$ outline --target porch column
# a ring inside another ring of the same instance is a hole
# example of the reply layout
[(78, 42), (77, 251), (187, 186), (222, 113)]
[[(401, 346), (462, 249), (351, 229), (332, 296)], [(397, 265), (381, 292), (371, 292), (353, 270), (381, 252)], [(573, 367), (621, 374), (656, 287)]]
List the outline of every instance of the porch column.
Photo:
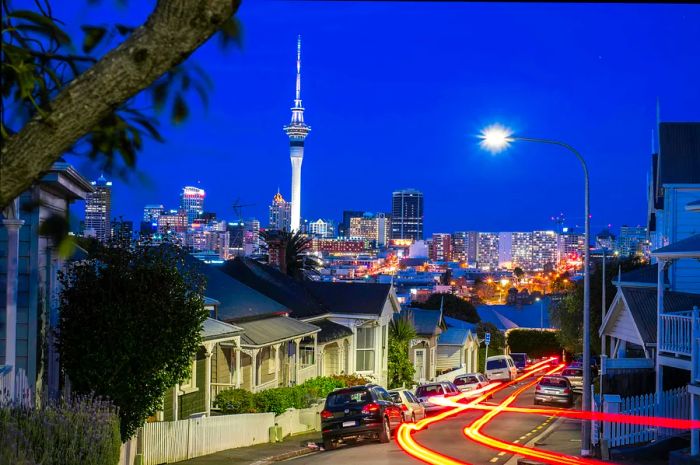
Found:
[(242, 350), (241, 352), (240, 342), (238, 342), (235, 349), (236, 363), (235, 367), (236, 373), (236, 388), (241, 388), (242, 379), (241, 366), (241, 358)]
[(317, 377), (319, 374), (319, 369), (321, 365), (318, 358), (319, 358), (319, 351), (318, 346), (317, 333), (313, 333), (314, 349), (314, 363), (316, 366)]
[(205, 410), (206, 416), (210, 416), (211, 410), (211, 360), (213, 352), (214, 344), (208, 343), (210, 344), (204, 344), (205, 354), (205, 375), (204, 392)]
[(376, 379), (379, 384), (382, 384), (381, 378), (382, 364), (381, 354), (382, 336), (381, 325), (380, 327), (377, 321), (377, 324), (374, 328), (374, 374)]
[(6, 280), (6, 303), (5, 348), (5, 363), (10, 369), (9, 376), (5, 379), (9, 381), (8, 386), (10, 398), (14, 400), (16, 369), (16, 345), (18, 280), (19, 230), (25, 221), (19, 219), (19, 198), (15, 198), (3, 212), (5, 217), (2, 222), (7, 231), (7, 257)]
[(277, 386), (281, 385), (280, 384), (280, 350), (282, 343), (277, 343), (279, 344), (274, 345), (275, 353), (275, 378)]
[(353, 324), (351, 328), (353, 333), (350, 342), (348, 353), (348, 373), (356, 373), (356, 355), (355, 350), (357, 342), (357, 326)]
[(662, 341), (661, 316), (664, 311), (664, 269), (666, 265), (666, 260), (658, 259), (657, 264), (658, 268), (657, 273), (657, 329), (656, 340), (657, 344), (656, 351), (656, 391), (657, 399), (659, 399), (663, 391), (663, 368), (660, 362), (660, 356)]
[(326, 344), (319, 346), (318, 352), (317, 371), (317, 376), (323, 376), (324, 366), (324, 364), (325, 348), (327, 344)]
[(295, 377), (294, 381), (295, 385), (298, 384), (299, 377), (300, 363), (300, 344), (301, 338), (298, 338), (294, 340), (295, 346)]
[(173, 421), (179, 420), (179, 404), (178, 400), (179, 384), (176, 384), (173, 389), (172, 402), (172, 409)]
[[(691, 430), (691, 456), (697, 456), (700, 452), (700, 431), (696, 428)], [(691, 396), (691, 419), (696, 421), (700, 419), (700, 396), (693, 393)]]

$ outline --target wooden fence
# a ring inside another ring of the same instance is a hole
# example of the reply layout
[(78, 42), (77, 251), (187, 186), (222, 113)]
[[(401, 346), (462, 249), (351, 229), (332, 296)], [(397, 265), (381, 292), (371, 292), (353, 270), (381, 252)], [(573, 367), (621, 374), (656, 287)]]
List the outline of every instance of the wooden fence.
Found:
[(17, 369), (14, 375), (14, 391), (13, 393), (11, 380), (12, 371), (10, 366), (4, 365), (0, 367), (0, 407), (4, 407), (13, 404), (28, 408), (34, 407), (32, 392), (26, 373), (23, 369)]

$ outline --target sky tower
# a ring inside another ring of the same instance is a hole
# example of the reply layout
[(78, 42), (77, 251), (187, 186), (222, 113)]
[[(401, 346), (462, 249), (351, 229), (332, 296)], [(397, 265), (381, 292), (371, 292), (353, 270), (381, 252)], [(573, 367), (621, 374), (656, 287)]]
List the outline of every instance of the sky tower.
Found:
[(300, 92), (301, 83), (300, 78), (301, 56), (301, 36), (298, 36), (297, 49), (297, 62), (296, 91), (294, 105), (291, 109), (292, 111), (291, 124), (284, 126), (284, 130), (288, 136), (290, 141), (290, 156), (292, 167), (291, 206), (291, 215), (290, 228), (293, 232), (299, 230), (300, 224), (300, 219), (301, 169), (304, 151), (304, 141), (311, 129), (304, 121), (304, 110), (301, 99)]

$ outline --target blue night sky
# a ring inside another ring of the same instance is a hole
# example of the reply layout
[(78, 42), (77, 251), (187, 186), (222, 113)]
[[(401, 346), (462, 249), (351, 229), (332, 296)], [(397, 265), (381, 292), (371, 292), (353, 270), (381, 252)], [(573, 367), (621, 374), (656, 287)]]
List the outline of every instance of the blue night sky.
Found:
[[(149, 179), (115, 180), (112, 214), (139, 221), (145, 203), (161, 203), (175, 209), (182, 185), (198, 185), (207, 191), (206, 209), (228, 220), (235, 219), (230, 204), (236, 199), (255, 205), (242, 212), (267, 224), (267, 207), (278, 187), (289, 200), (291, 175), (287, 138), (281, 127), (289, 121), (294, 93), (296, 35), (302, 34), (302, 98), (312, 131), (307, 140), (302, 175), (302, 218), (340, 218), (343, 209), (389, 211), (392, 190), (411, 186), (425, 192), (425, 234), (458, 230), (526, 230), (552, 228), (551, 216), (563, 211), (571, 225), (583, 224), (582, 175), (577, 160), (561, 148), (521, 143), (496, 156), (480, 150), (476, 136), (482, 127), (497, 121), (525, 136), (559, 139), (577, 148), (588, 159), (592, 192), (592, 233), (608, 225), (643, 224), (646, 216), (646, 178), (650, 166), (651, 134), (656, 118), (656, 98), (661, 98), (661, 121), (699, 121), (700, 113), (700, 7), (693, 5), (574, 4), (386, 3), (246, 1), (237, 14), (244, 27), (244, 47), (224, 51), (212, 40), (191, 57), (208, 72), (214, 84), (207, 110), (192, 95), (193, 111), (187, 123), (172, 128), (164, 115), (161, 127), (167, 143), (148, 142), (138, 161), (138, 171)], [(154, 3), (130, 1), (124, 7), (108, 1), (96, 7), (66, 1), (55, 5), (55, 14), (73, 28), (82, 23), (118, 22), (140, 24)], [(97, 177), (100, 169), (82, 160), (71, 159), (88, 177)]]

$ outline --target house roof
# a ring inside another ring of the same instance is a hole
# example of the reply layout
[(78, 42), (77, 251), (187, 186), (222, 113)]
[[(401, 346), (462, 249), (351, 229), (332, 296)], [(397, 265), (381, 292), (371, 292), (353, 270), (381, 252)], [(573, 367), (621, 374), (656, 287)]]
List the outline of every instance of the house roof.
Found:
[(468, 329), (464, 329), (452, 327), (449, 327), (439, 335), (437, 345), (450, 345), (463, 346), (467, 342), (468, 336), (470, 332)]
[(651, 252), (651, 255), (660, 258), (672, 258), (695, 257), (700, 257), (700, 234), (697, 234), (675, 242), (664, 247), (655, 250)]
[(347, 314), (366, 314), (378, 316), (382, 314), (386, 301), (390, 296), (391, 284), (346, 282), (324, 282), (308, 281), (304, 284), (314, 296), (324, 304), (332, 313)]
[(205, 341), (224, 339), (240, 335), (244, 329), (238, 326), (211, 318), (207, 318), (203, 324), (203, 328), (201, 332), (202, 338)]
[[(652, 264), (623, 273), (619, 276), (617, 276), (612, 280), (615, 285), (633, 286), (637, 285), (642, 286), (647, 286), (656, 287), (658, 274), (658, 264)], [(666, 270), (664, 273), (664, 278), (665, 284), (668, 284), (668, 274)]]
[[(646, 288), (620, 287), (621, 291), (641, 336), (645, 343), (656, 343), (657, 316), (657, 290)], [(674, 312), (691, 310), (696, 305), (700, 306), (700, 294), (694, 294), (670, 291), (664, 291), (664, 312)]]
[(238, 324), (244, 331), (241, 337), (241, 344), (245, 346), (262, 346), (295, 338), (307, 336), (320, 331), (318, 326), (291, 318), (283, 316), (272, 317), (239, 323)]
[(419, 257), (417, 258), (404, 258), (400, 260), (400, 266), (408, 267), (421, 266), (430, 260), (426, 257)]
[(219, 265), (207, 264), (188, 255), (188, 262), (204, 274), (206, 278), (206, 296), (219, 302), (217, 313), (219, 319), (227, 321), (235, 321), (269, 315), (288, 313), (290, 310), (282, 304), (266, 296), (231, 276), (223, 272)]
[(409, 308), (400, 314), (395, 314), (393, 318), (400, 318), (405, 316), (413, 321), (413, 322), (417, 335), (431, 337), (441, 333), (442, 312), (438, 310), (434, 310), (413, 308)]
[(517, 328), (540, 328), (541, 320), (545, 328), (550, 328), (549, 313), (549, 298), (544, 298), (541, 300), (528, 305), (517, 306), (513, 305), (480, 305), (476, 307), (478, 313), (482, 321), (493, 323), (498, 328), (502, 331)]
[(453, 327), (457, 328), (470, 330), (472, 333), (476, 334), (476, 324), (468, 322), (447, 316), (443, 316), (443, 319), (448, 327)]
[(324, 319), (325, 320), (314, 321), (313, 324), (321, 329), (320, 333), (318, 335), (318, 342), (323, 343), (347, 337), (352, 335), (352, 330), (346, 326)]

